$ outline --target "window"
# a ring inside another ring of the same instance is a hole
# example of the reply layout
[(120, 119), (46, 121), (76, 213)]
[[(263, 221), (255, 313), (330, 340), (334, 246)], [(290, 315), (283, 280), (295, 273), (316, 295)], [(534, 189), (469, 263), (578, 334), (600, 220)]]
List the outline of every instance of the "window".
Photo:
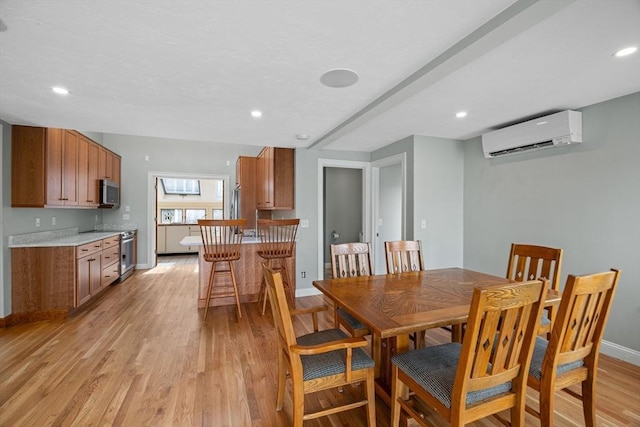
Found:
[(160, 178), (165, 195), (200, 195), (200, 181), (197, 179), (164, 178), (163, 178)]
[(213, 209), (212, 212), (212, 218), (215, 219), (223, 219), (223, 210), (221, 209)]
[(183, 209), (161, 209), (161, 223), (166, 224), (179, 223), (183, 223)]
[(204, 209), (185, 209), (185, 216), (186, 220), (185, 222), (189, 224), (196, 224), (199, 219), (205, 219), (206, 217), (206, 210)]

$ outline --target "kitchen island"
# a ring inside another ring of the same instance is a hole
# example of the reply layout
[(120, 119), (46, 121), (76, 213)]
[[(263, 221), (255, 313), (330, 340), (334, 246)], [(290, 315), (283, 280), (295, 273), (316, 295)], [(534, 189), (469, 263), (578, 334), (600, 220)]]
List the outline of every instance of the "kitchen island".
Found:
[[(264, 260), (257, 253), (260, 246), (260, 239), (255, 237), (244, 237), (242, 242), (241, 257), (234, 265), (239, 295), (241, 303), (259, 302), (262, 277), (262, 268), (261, 264)], [(198, 265), (199, 271), (198, 278), (198, 299), (197, 304), (198, 308), (204, 308), (206, 303), (206, 292), (212, 264), (203, 260), (202, 236), (186, 236), (180, 242), (181, 246), (198, 246)], [(286, 260), (287, 268), (290, 275), (292, 289), (295, 294), (295, 250), (294, 256)], [(227, 297), (223, 298), (212, 298), (208, 306), (235, 305), (235, 297)], [(231, 279), (229, 274), (216, 275), (214, 286), (231, 286)]]

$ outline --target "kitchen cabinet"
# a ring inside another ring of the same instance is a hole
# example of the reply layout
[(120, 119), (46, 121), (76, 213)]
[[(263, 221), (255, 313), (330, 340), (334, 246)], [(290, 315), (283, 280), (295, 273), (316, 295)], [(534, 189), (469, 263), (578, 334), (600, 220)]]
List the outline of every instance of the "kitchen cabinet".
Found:
[[(199, 251), (197, 246), (186, 246), (180, 245), (180, 241), (185, 237), (190, 236), (200, 236), (200, 229), (198, 225), (158, 225), (158, 237), (157, 254), (182, 253), (191, 253)], [(164, 235), (164, 243), (160, 244), (160, 238)], [(161, 248), (165, 249), (161, 252), (160, 252)]]
[(258, 209), (269, 210), (289, 210), (294, 209), (294, 149), (274, 147), (264, 147), (257, 158), (256, 172), (257, 204)]
[(103, 147), (100, 147), (99, 154), (99, 179), (107, 179), (115, 182), (119, 185), (120, 184), (121, 162), (121, 158), (116, 154), (110, 151)]
[(256, 171), (257, 159), (253, 157), (240, 156), (237, 160), (236, 165), (236, 183), (237, 199), (233, 201), (240, 204), (237, 212), (238, 218), (247, 218), (247, 223), (244, 229), (256, 229), (256, 221)]
[(74, 130), (14, 125), (12, 129), (12, 207), (98, 208), (99, 200), (98, 180), (101, 172), (108, 173), (116, 182), (120, 183), (120, 157)]
[(99, 149), (98, 145), (81, 134), (78, 141), (78, 205), (82, 206), (95, 208), (99, 206), (99, 177), (98, 173)]
[(120, 271), (120, 262), (121, 258), (120, 249), (120, 236), (115, 236), (113, 237), (102, 240), (101, 269), (101, 275), (100, 286), (103, 287), (107, 286), (119, 279)]
[(17, 322), (66, 317), (68, 313), (93, 299), (119, 278), (119, 240), (121, 236), (118, 235), (74, 246), (11, 247), (12, 313)]
[(162, 226), (158, 225), (157, 227), (156, 242), (156, 254), (162, 254), (167, 253), (166, 246), (166, 232), (167, 226)]

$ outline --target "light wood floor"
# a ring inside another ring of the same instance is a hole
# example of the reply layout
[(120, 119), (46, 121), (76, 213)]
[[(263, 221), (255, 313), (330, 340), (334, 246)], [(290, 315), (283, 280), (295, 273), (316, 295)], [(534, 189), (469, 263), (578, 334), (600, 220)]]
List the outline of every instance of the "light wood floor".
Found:
[[(124, 283), (113, 286), (94, 304), (67, 320), (33, 323), (0, 330), (0, 426), (7, 426), (264, 426), (290, 426), (291, 403), (288, 385), (284, 411), (275, 412), (276, 376), (274, 330), (270, 315), (260, 316), (257, 304), (243, 304), (243, 318), (238, 322), (234, 306), (213, 308), (205, 325), (196, 309), (197, 264), (163, 261), (154, 270), (138, 271)], [(598, 426), (640, 426), (640, 368), (604, 356), (601, 360), (598, 385)], [(581, 407), (574, 399), (559, 394), (555, 426), (583, 426)], [(364, 408), (308, 422), (304, 426), (366, 426)], [(326, 406), (361, 394), (360, 387), (346, 387), (343, 393), (331, 392), (320, 393), (308, 399), (307, 404), (314, 407)], [(389, 426), (389, 409), (379, 400), (376, 405), (378, 426)], [(298, 335), (310, 331), (310, 319), (297, 319), (295, 325)], [(312, 305), (321, 301), (321, 297), (299, 298), (299, 306)], [(448, 338), (439, 330), (428, 333), (430, 343)], [(475, 426), (499, 426), (497, 422), (490, 420), (471, 424)], [(327, 315), (321, 318), (321, 327), (328, 327), (331, 319)], [(440, 418), (431, 415), (435, 425), (445, 425)], [(538, 426), (538, 421), (528, 417), (527, 425)], [(537, 396), (531, 391), (529, 401), (534, 404)]]

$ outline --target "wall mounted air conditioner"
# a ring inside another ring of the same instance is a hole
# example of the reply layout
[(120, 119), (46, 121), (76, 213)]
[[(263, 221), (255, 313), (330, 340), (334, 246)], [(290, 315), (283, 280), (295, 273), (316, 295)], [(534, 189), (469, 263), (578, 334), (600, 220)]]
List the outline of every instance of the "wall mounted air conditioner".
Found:
[(492, 158), (535, 150), (555, 147), (582, 142), (582, 112), (568, 110), (531, 120), (486, 133), (482, 135), (482, 143), (485, 158)]

